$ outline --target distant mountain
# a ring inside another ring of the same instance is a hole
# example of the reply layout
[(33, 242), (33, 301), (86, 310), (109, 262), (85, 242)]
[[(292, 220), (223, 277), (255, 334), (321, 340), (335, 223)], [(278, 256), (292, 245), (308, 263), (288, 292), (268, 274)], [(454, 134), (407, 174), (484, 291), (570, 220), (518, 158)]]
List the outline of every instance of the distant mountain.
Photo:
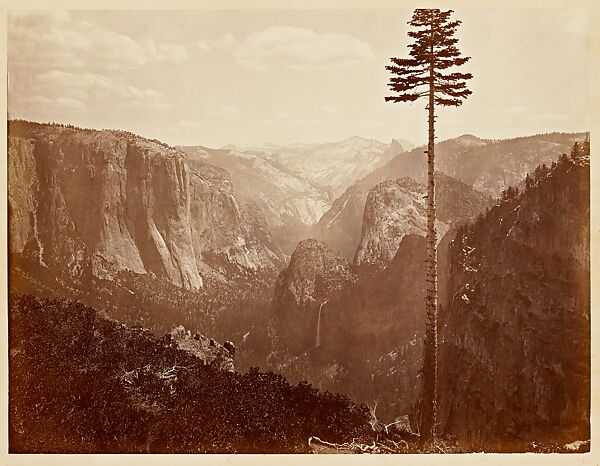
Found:
[(234, 189), (242, 199), (253, 203), (263, 211), (275, 243), (289, 255), (301, 240), (312, 236), (312, 228), (331, 206), (331, 201), (355, 181), (386, 163), (394, 156), (412, 147), (409, 142), (396, 140), (388, 144), (355, 136), (336, 143), (320, 144), (299, 144), (279, 145), (271, 144), (238, 146), (230, 145), (220, 149), (212, 149), (201, 146), (183, 146), (178, 148), (190, 156), (201, 159), (208, 163), (225, 169), (230, 173)]
[(8, 157), (9, 251), (28, 258), (51, 274), (74, 277), (114, 278), (121, 270), (150, 274), (186, 289), (200, 289), (208, 276), (225, 281), (233, 275), (277, 270), (283, 257), (274, 245), (260, 213), (252, 206), (239, 201), (226, 171), (206, 163), (200, 157), (190, 157), (162, 143), (120, 131), (94, 131), (56, 125), (9, 121)]
[[(437, 143), (435, 148), (436, 162), (436, 170), (461, 181), (488, 195), (498, 197), (507, 186), (515, 186), (523, 180), (527, 174), (543, 163), (549, 164), (562, 153), (569, 152), (574, 143), (584, 139), (586, 133), (551, 133), (501, 140), (487, 140), (478, 138), (472, 135), (465, 135)], [(420, 181), (426, 180), (427, 174), (426, 158), (423, 146), (396, 157), (383, 167), (370, 175), (375, 180), (393, 173), (397, 176), (407, 176)]]
[(246, 153), (233, 150), (213, 149), (197, 146), (183, 146), (179, 148), (190, 157), (194, 157), (202, 160), (206, 163), (226, 169), (230, 174), (234, 189), (244, 199), (252, 200), (264, 211), (268, 224), (273, 228), (282, 227), (285, 223), (295, 222), (306, 225), (315, 224), (329, 206), (329, 198), (325, 189), (303, 175), (292, 170), (275, 160), (262, 154)]
[(391, 144), (386, 144), (373, 139), (366, 139), (358, 136), (354, 136), (338, 142), (319, 144), (268, 145), (247, 147), (241, 146), (228, 146), (224, 148), (257, 155), (261, 155), (301, 175), (327, 190), (330, 199), (335, 199), (350, 185), (375, 169), (382, 166), (397, 154), (405, 151), (412, 146), (405, 141), (394, 140)]
[[(436, 171), (461, 181), (486, 195), (497, 197), (505, 188), (522, 182), (526, 174), (542, 163), (550, 164), (562, 152), (568, 152), (575, 141), (583, 140), (585, 133), (554, 133), (499, 141), (483, 140), (471, 135), (465, 135), (458, 138), (447, 140), (436, 144)], [(339, 197), (333, 201), (332, 206), (323, 216), (315, 230), (314, 235), (342, 252), (351, 261), (360, 238), (360, 228), (368, 192), (374, 186), (386, 180), (408, 177), (424, 184), (427, 178), (426, 157), (422, 146), (409, 152), (398, 154), (384, 165), (353, 184)], [(439, 193), (437, 197), (438, 203), (445, 197)]]

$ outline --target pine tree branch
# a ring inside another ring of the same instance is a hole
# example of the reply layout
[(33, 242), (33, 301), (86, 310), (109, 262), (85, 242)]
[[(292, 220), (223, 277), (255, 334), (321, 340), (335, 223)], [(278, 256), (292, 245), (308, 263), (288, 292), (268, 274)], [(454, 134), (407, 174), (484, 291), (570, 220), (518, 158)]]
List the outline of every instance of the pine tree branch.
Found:
[(385, 101), (388, 102), (392, 102), (396, 103), (401, 102), (414, 101), (418, 99), (422, 95), (418, 94), (402, 94), (404, 95), (394, 96), (389, 96), (385, 97)]

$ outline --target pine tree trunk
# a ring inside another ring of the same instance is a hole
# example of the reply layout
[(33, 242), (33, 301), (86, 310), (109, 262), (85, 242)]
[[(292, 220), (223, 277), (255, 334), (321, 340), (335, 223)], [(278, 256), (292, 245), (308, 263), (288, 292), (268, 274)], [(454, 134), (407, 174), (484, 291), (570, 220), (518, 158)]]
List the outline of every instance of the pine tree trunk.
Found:
[(421, 432), (421, 444), (426, 443), (435, 436), (437, 392), (437, 259), (435, 221), (436, 216), (435, 209), (434, 153), (434, 122), (435, 118), (434, 107), (434, 96), (435, 92), (433, 50), (431, 50), (432, 60), (430, 64), (428, 115), (428, 179), (427, 202), (427, 270), (426, 309), (427, 321), (426, 325), (423, 372), (423, 399)]

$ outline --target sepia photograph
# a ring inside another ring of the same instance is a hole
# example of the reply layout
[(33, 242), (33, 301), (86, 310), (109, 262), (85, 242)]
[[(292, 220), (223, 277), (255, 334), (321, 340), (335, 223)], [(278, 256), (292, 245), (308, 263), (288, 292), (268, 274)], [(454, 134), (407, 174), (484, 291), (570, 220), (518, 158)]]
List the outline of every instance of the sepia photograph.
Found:
[(536, 453), (535, 458), (558, 454), (565, 464), (591, 460), (592, 345), (590, 171), (592, 111), (592, 11), (582, 6), (520, 8), (499, 3), (486, 8), (444, 2), (424, 9), (407, 4), (294, 7), (211, 6), (126, 8), (33, 8), (24, 2), (5, 9), (7, 92), (5, 251), (6, 434), (8, 456), (74, 454), (289, 454), (438, 455), (474, 453)]

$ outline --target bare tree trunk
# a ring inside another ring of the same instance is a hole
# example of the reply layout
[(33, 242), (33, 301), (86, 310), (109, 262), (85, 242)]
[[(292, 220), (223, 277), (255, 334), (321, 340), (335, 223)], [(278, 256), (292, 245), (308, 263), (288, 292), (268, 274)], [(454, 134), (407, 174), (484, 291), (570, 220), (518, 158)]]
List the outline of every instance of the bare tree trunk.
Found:
[(436, 215), (435, 210), (434, 152), (434, 124), (435, 118), (434, 107), (435, 103), (434, 98), (435, 91), (434, 74), (433, 47), (431, 53), (432, 59), (430, 65), (428, 114), (428, 179), (427, 210), (427, 272), (426, 309), (427, 321), (426, 325), (423, 372), (423, 398), (421, 436), (421, 443), (424, 444), (434, 437), (436, 421), (437, 385), (437, 261), (435, 222)]

